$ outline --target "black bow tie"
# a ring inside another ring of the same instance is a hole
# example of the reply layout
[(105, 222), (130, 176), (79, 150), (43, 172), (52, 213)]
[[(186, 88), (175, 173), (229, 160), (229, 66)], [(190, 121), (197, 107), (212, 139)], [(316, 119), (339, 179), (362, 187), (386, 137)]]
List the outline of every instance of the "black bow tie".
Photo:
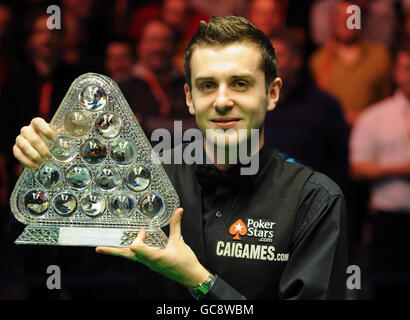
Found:
[(196, 166), (196, 175), (197, 179), (201, 186), (206, 187), (215, 187), (218, 185), (227, 185), (234, 186), (238, 188), (252, 188), (254, 184), (254, 180), (255, 176), (251, 175), (240, 175), (240, 166), (235, 166), (228, 169), (229, 170), (222, 171), (218, 169), (212, 165), (200, 164)]

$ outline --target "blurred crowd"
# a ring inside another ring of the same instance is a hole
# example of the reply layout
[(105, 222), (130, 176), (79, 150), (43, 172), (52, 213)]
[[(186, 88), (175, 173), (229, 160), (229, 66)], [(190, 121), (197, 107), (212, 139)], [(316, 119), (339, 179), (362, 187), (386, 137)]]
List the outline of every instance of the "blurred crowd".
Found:
[[(185, 47), (201, 21), (216, 15), (239, 15), (247, 18), (267, 35), (276, 49), (280, 75), (284, 84), (278, 106), (266, 118), (266, 139), (286, 154), (327, 175), (337, 182), (345, 194), (349, 226), (349, 249), (350, 263), (362, 267), (362, 289), (349, 294), (354, 298), (410, 297), (410, 253), (406, 245), (410, 238), (410, 0), (363, 0), (353, 1), (331, 0), (176, 0), (150, 1), (122, 0), (74, 0), (46, 1), (38, 0), (4, 1), (0, 3), (0, 177), (0, 237), (2, 241), (0, 282), (7, 277), (9, 284), (0, 289), (0, 297), (30, 298), (29, 292), (6, 274), (14, 274), (18, 278), (19, 261), (7, 236), (10, 219), (9, 196), (22, 169), (12, 157), (12, 147), (21, 127), (37, 116), (50, 121), (73, 80), (83, 73), (94, 72), (107, 75), (116, 81), (148, 137), (157, 127), (173, 131), (174, 120), (182, 120), (183, 130), (197, 126), (185, 106), (183, 59)], [(57, 5), (61, 12), (61, 29), (49, 29), (47, 25), (51, 14), (46, 12), (49, 5)], [(351, 5), (360, 7), (359, 29), (348, 29), (346, 22), (352, 16)]]

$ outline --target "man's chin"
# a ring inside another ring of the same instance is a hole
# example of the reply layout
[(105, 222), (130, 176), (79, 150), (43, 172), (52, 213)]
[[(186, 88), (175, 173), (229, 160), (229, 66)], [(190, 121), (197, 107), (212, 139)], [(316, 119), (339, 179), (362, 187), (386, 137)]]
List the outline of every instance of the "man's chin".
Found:
[(224, 149), (238, 148), (238, 146), (243, 145), (245, 146), (250, 139), (248, 129), (235, 129), (223, 130), (219, 129), (215, 130), (209, 129), (206, 132), (205, 136), (208, 144), (212, 145), (217, 148)]

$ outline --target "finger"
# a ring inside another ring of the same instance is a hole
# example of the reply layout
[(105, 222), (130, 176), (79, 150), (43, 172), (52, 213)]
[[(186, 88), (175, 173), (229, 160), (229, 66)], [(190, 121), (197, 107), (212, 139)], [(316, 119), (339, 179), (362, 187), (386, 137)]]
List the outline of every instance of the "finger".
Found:
[(32, 120), (30, 125), (38, 132), (45, 136), (46, 137), (51, 140), (54, 140), (56, 137), (56, 133), (47, 122), (43, 119), (39, 117), (37, 117)]
[(27, 167), (32, 170), (37, 170), (39, 167), (39, 165), (30, 160), (20, 149), (17, 145), (14, 145), (13, 148), (13, 153), (16, 159), (20, 161), (20, 163), (26, 167)]
[(16, 139), (16, 146), (23, 152), (25, 156), (33, 162), (37, 164), (41, 164), (43, 160), (41, 156), (32, 146), (24, 137), (20, 135)]
[(181, 222), (183, 211), (184, 211), (183, 208), (178, 208), (174, 213), (171, 219), (170, 224), (170, 229), (169, 240), (178, 239), (181, 235)]
[(134, 261), (135, 254), (129, 249), (128, 248), (124, 248), (104, 247), (96, 247), (96, 252), (108, 255), (123, 257)]
[(143, 228), (141, 228), (137, 235), (137, 236), (131, 244), (130, 246), (130, 250), (136, 254), (141, 254), (147, 246), (144, 242), (146, 238), (147, 233), (145, 229)]
[(49, 154), (49, 150), (47, 146), (41, 138), (41, 136), (37, 133), (33, 127), (29, 126), (21, 128), (21, 136), (23, 136), (31, 145), (41, 156), (42, 158), (46, 158)]

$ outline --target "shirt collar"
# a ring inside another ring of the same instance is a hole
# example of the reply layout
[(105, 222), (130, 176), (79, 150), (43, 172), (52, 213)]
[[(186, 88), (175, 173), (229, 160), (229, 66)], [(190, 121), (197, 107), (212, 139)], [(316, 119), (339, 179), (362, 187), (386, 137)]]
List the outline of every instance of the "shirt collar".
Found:
[(249, 166), (240, 163), (230, 167), (226, 170), (220, 170), (213, 164), (209, 164), (210, 161), (206, 154), (205, 150), (203, 150), (203, 164), (196, 164), (196, 175), (199, 183), (203, 186), (212, 184), (231, 184), (237, 186), (254, 186), (261, 172), (268, 162), (273, 151), (273, 149), (271, 145), (265, 141), (264, 144), (257, 154), (253, 155), (251, 161), (259, 161), (258, 169), (255, 175), (245, 175), (241, 174), (241, 169)]

